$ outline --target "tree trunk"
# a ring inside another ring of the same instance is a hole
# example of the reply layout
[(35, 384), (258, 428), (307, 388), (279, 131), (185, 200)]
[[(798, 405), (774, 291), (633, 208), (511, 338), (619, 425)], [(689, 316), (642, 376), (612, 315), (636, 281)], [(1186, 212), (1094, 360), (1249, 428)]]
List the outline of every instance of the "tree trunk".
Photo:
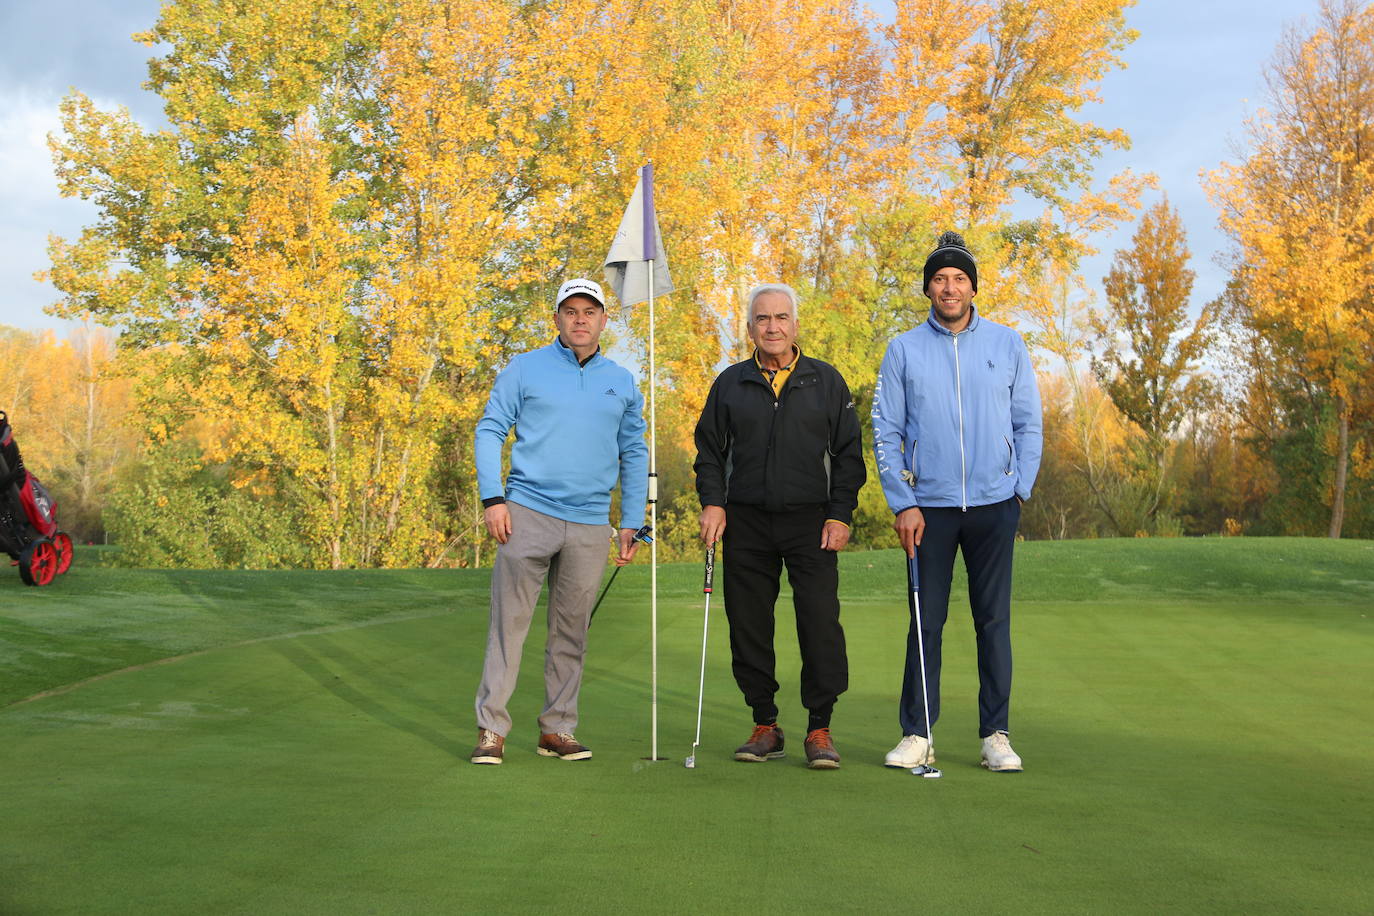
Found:
[(327, 503), (329, 508), (331, 529), (328, 543), (330, 554), (331, 569), (338, 570), (342, 568), (342, 504), (338, 469), (339, 461), (339, 450), (336, 409), (332, 391), (332, 380), (326, 379), (325, 384), (327, 445), (328, 455), (328, 485), (329, 489)]
[(371, 480), (365, 483), (361, 504), (360, 541), (361, 565), (370, 566), (376, 553), (376, 545), (371, 532), (372, 508), (376, 481), (380, 480), (384, 461), (384, 450), (386, 441), (384, 425), (380, 419), (375, 424), (373, 459), (373, 471)]
[(1347, 485), (1349, 458), (1349, 412), (1346, 400), (1342, 395), (1335, 398), (1338, 418), (1338, 435), (1331, 518), (1328, 534), (1330, 538), (1337, 539), (1341, 537), (1345, 507), (1345, 496)]
[[(88, 517), (89, 508), (95, 500), (95, 462), (98, 419), (99, 414), (97, 372), (93, 354), (94, 341), (89, 327), (84, 327), (84, 333), (82, 358), (85, 376), (84, 380), (85, 408), (83, 439), (78, 452), (78, 463), (79, 475), (77, 483), (78, 502), (82, 509), (83, 524)], [(91, 532), (83, 532), (84, 536), (89, 539)]]
[(414, 441), (416, 435), (413, 418), (418, 409), (425, 392), (439, 363), (437, 335), (432, 335), (428, 342), (428, 365), (418, 380), (411, 398), (411, 421), (408, 425), (406, 444), (402, 452), (399, 464), (399, 473), (392, 498), (389, 504), (385, 522), (385, 531), (388, 538), (394, 536), (399, 523), (399, 511), (405, 488), (407, 484)]

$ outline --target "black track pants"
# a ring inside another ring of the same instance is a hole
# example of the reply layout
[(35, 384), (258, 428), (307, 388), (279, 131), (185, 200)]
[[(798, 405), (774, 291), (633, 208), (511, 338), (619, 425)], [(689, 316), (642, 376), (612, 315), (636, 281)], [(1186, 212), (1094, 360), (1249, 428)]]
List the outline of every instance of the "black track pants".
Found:
[(791, 587), (801, 659), (801, 701), (805, 708), (827, 720), (836, 698), (848, 688), (848, 672), (845, 639), (839, 616), (837, 553), (819, 548), (825, 520), (825, 506), (785, 512), (768, 512), (759, 507), (732, 503), (726, 507), (727, 525), (724, 537), (724, 599), (729, 623), (733, 674), (757, 722), (768, 722), (777, 717), (774, 639), (775, 623), (774, 612), (782, 566), (785, 562)]

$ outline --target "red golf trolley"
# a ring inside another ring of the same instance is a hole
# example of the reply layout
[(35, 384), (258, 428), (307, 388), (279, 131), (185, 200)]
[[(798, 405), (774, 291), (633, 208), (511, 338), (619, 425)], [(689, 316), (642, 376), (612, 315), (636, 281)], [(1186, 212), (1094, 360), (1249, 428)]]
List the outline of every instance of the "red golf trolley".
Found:
[(71, 537), (57, 527), (55, 502), (34, 476), (26, 470), (6, 414), (0, 410), (0, 546), (18, 565), (21, 577), (26, 584), (40, 586), (50, 584), (56, 576), (66, 572), (70, 568), (73, 554)]

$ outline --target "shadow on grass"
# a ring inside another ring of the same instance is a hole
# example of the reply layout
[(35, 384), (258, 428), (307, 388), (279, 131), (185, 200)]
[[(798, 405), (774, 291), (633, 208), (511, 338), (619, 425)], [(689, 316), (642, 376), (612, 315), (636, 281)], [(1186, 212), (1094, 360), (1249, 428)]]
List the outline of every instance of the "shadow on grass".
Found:
[[(327, 631), (340, 626), (346, 631), (407, 620), (433, 612), (436, 616), (462, 609), (474, 593), (485, 593), (485, 574), (436, 575), (425, 571), (347, 571), (243, 572), (235, 571), (203, 573), (167, 572), (167, 582), (204, 613), (220, 618), (228, 627), (245, 614), (274, 619), (264, 628), (275, 633), (265, 639), (274, 651), (332, 695), (377, 722), (425, 741), (446, 755), (466, 759), (469, 747), (455, 739), (446, 721), (452, 710), (420, 691), (414, 683), (392, 672), (387, 662), (375, 662), (358, 656)], [(426, 723), (426, 713), (434, 713), (441, 726)]]
[(325, 651), (314, 651), (300, 640), (272, 644), (272, 649), (321, 686), (325, 691), (382, 724), (417, 737), (444, 753), (457, 758), (465, 758), (469, 749), (444, 732), (409, 715), (378, 698), (385, 693), (400, 699), (400, 706), (419, 707), (426, 703), (409, 685), (381, 678), (377, 666), (368, 664), (333, 641), (324, 637), (314, 637), (311, 642), (325, 646)]

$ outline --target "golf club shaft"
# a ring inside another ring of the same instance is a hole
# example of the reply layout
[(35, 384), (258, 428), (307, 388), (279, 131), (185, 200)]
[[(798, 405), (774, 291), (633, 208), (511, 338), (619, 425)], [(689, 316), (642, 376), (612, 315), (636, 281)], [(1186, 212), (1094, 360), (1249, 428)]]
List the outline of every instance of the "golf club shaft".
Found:
[(715, 547), (714, 542), (706, 549), (703, 591), (705, 595), (705, 607), (703, 621), (703, 633), (698, 702), (696, 725), (696, 734), (693, 746), (693, 753), (700, 742), (702, 713), (704, 700), (704, 681), (707, 652), (707, 637), (709, 625), (709, 608), (713, 585)]
[[(622, 567), (617, 565), (610, 578), (597, 599), (589, 615), (588, 628), (598, 609)], [(653, 544), (652, 526), (644, 525), (634, 533), (633, 540), (648, 544)], [(615, 542), (616, 538), (612, 536), (611, 541)]]
[[(918, 637), (918, 653), (920, 661), (920, 676), (922, 699), (929, 752), (933, 757), (933, 731), (930, 720), (924, 648), (923, 631), (920, 608), (919, 589), (919, 575), (916, 555), (907, 559), (910, 606)], [(913, 545), (913, 554), (917, 551)]]
[(594, 619), (596, 612), (609, 590), (619, 572), (622, 567), (617, 566), (613, 571), (611, 576), (594, 605), (589, 617), (589, 624)]

